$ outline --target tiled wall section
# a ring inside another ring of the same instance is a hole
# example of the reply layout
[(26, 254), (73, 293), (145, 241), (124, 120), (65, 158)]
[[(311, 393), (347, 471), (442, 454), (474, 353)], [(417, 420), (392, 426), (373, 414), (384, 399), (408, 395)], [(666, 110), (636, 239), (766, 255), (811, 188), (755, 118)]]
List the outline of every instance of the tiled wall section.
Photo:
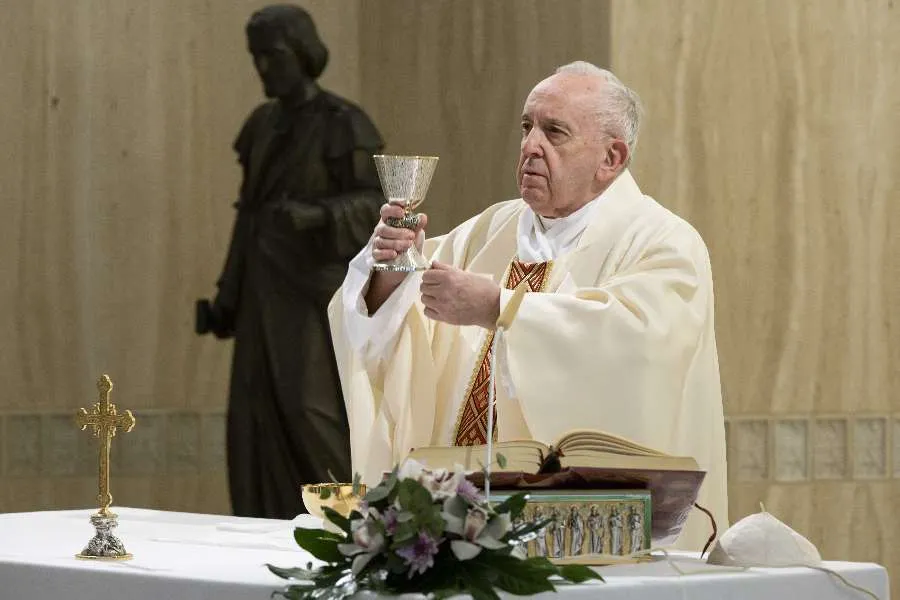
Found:
[[(872, 414), (851, 416), (844, 415), (769, 417), (736, 417), (727, 419), (729, 478), (732, 484), (770, 481), (784, 483), (823, 480), (872, 480), (900, 478), (900, 415)], [(117, 505), (224, 514), (229, 513), (225, 453), (225, 416), (223, 412), (140, 411), (134, 431), (119, 434), (113, 443), (111, 488)], [(70, 413), (8, 413), (0, 416), (0, 512), (92, 507), (96, 493), (97, 443), (89, 431), (79, 431)]]
[[(115, 505), (222, 514), (230, 513), (227, 489), (225, 446), (225, 415), (221, 412), (143, 411), (135, 414), (137, 425), (130, 433), (119, 432), (112, 443), (111, 488)], [(93, 507), (97, 491), (98, 449), (97, 441), (88, 430), (80, 431), (70, 413), (6, 413), (0, 418), (0, 512)]]
[(870, 414), (866, 415), (830, 415), (810, 417), (783, 417), (775, 418), (768, 416), (731, 418), (727, 420), (729, 479), (732, 483), (740, 483), (761, 481), (792, 482), (820, 480), (872, 480), (900, 478), (900, 415)]

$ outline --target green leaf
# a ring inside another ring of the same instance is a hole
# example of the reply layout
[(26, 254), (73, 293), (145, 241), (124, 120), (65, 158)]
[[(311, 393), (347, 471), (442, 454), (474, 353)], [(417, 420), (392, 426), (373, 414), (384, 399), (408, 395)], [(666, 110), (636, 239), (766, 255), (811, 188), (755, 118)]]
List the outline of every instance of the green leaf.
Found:
[(493, 588), (489, 583), (478, 580), (469, 580), (467, 583), (467, 587), (466, 591), (472, 596), (473, 600), (500, 600), (499, 595), (495, 592)]
[(430, 511), (421, 519), (421, 528), (429, 532), (434, 538), (439, 539), (444, 532), (445, 522), (442, 513), (440, 505), (431, 505)]
[(505, 456), (501, 453), (497, 453), (496, 456), (497, 462), (499, 466), (501, 469), (505, 469), (507, 464), (507, 460)]
[(492, 570), (488, 568), (483, 564), (483, 560), (476, 560), (460, 563), (464, 567), (460, 579), (461, 586), (465, 592), (470, 594), (474, 600), (498, 600), (499, 596), (494, 589), (492, 578)]
[(586, 565), (576, 565), (562, 565), (558, 567), (558, 574), (564, 579), (572, 583), (581, 583), (590, 580), (596, 580), (605, 581), (601, 575)]
[(279, 577), (286, 579), (304, 580), (308, 581), (308, 585), (314, 584), (311, 580), (314, 573), (308, 569), (300, 568), (284, 568), (275, 566), (270, 564), (266, 564), (267, 568), (274, 574)]
[(401, 557), (393, 553), (389, 553), (387, 556), (385, 566), (390, 573), (401, 574), (401, 573), (405, 575), (408, 571), (408, 568)]
[(330, 488), (326, 487), (322, 487), (319, 494), (319, 498), (322, 500), (326, 500), (330, 498), (331, 494), (332, 493)]
[(341, 483), (333, 474), (330, 469), (327, 469), (327, 473), (332, 483)]
[(545, 591), (554, 591), (555, 589), (549, 578), (557, 572), (555, 566), (545, 559), (539, 561), (521, 560), (505, 554), (497, 554), (487, 553), (479, 562), (490, 568), (493, 586), (516, 595), (530, 595)]
[(541, 572), (547, 574), (547, 576), (558, 574), (558, 567), (545, 557), (531, 557), (524, 559), (515, 559), (527, 566), (528, 569), (534, 572)]
[(461, 519), (466, 517), (469, 507), (468, 502), (459, 495), (455, 495), (447, 500), (444, 505), (444, 510), (451, 515)]
[(375, 487), (368, 490), (366, 495), (363, 500), (370, 505), (376, 503), (389, 497), (391, 493), (394, 489), (397, 483), (397, 469), (396, 466), (386, 480), (384, 480)]
[(392, 547), (395, 548), (404, 545), (409, 540), (416, 536), (418, 532), (416, 525), (410, 521), (409, 522), (399, 523), (397, 528), (393, 536), (393, 540)]
[(345, 536), (340, 536), (324, 530), (316, 529), (295, 528), (294, 535), (296, 541), (300, 547), (312, 554), (315, 558), (329, 563), (344, 562), (348, 560), (338, 551), (337, 544), (345, 540)]
[(331, 564), (322, 566), (315, 571), (316, 574), (314, 580), (317, 587), (326, 587), (334, 585), (340, 579), (350, 572), (349, 563), (343, 563), (339, 564)]
[(382, 484), (369, 490), (363, 500), (369, 505), (372, 506), (381, 501), (387, 499), (390, 493), (391, 489)]
[(354, 509), (350, 513), (348, 519), (351, 521), (362, 519), (365, 517), (359, 512), (360, 511)]
[(435, 505), (431, 493), (417, 481), (410, 479), (405, 479), (398, 484), (398, 500), (402, 508), (411, 512), (418, 518), (423, 519), (427, 519)]
[(344, 532), (349, 535), (351, 531), (350, 524), (350, 520), (331, 508), (326, 506), (323, 510), (325, 517)]
[(513, 520), (514, 519), (522, 514), (528, 499), (528, 494), (523, 492), (512, 495), (495, 507), (494, 508), (495, 512), (500, 513), (508, 512)]

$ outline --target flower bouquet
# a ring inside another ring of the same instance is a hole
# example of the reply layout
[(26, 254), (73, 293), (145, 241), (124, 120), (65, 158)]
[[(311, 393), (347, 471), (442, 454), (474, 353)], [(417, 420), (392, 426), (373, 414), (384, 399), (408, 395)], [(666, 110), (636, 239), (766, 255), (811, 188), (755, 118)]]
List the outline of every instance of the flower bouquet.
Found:
[(429, 470), (414, 461), (407, 461), (376, 487), (369, 489), (357, 510), (346, 517), (329, 508), (324, 509), (326, 517), (341, 533), (320, 529), (295, 529), (295, 539), (300, 546), (325, 564), (317, 567), (310, 563), (304, 568), (283, 568), (267, 565), (272, 572), (290, 582), (280, 595), (295, 600), (340, 600), (364, 591), (386, 595), (418, 593), (435, 600), (468, 593), (476, 600), (498, 599), (498, 589), (520, 596), (555, 590), (553, 578), (573, 583), (602, 578), (590, 568), (580, 565), (557, 566), (544, 557), (525, 557), (524, 545), (542, 532), (550, 520), (513, 526), (526, 505), (526, 493), (515, 495), (493, 507), (462, 471)]

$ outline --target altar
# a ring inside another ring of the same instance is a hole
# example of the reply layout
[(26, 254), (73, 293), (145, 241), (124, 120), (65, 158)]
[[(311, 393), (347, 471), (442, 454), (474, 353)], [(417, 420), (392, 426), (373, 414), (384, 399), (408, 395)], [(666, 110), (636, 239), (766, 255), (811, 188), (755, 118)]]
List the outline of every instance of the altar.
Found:
[[(286, 583), (266, 570), (267, 563), (279, 566), (301, 566), (313, 559), (294, 544), (293, 522), (124, 508), (114, 508), (119, 517), (118, 535), (134, 558), (130, 561), (98, 562), (74, 558), (94, 532), (88, 518), (95, 510), (0, 514), (0, 599), (21, 600), (60, 598), (68, 600), (156, 600), (166, 598), (185, 600), (266, 600)], [(638, 600), (710, 600), (726, 598), (733, 600), (772, 600), (782, 598), (794, 600), (843, 600), (871, 598), (824, 572), (802, 568), (733, 570), (706, 565), (694, 555), (673, 556), (673, 564), (661, 559), (648, 563), (601, 568), (606, 582), (559, 586), (559, 595), (544, 594), (535, 598)], [(829, 562), (825, 565), (856, 585), (870, 590), (881, 600), (889, 599), (888, 572), (881, 566), (868, 563)]]

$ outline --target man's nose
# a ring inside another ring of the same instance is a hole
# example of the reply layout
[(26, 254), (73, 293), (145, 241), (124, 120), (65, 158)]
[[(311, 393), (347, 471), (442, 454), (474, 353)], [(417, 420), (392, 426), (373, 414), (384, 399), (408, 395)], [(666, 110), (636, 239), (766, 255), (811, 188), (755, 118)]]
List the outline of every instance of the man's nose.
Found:
[(543, 136), (539, 129), (535, 127), (528, 132), (523, 139), (521, 148), (524, 156), (541, 156), (543, 153), (542, 144)]

